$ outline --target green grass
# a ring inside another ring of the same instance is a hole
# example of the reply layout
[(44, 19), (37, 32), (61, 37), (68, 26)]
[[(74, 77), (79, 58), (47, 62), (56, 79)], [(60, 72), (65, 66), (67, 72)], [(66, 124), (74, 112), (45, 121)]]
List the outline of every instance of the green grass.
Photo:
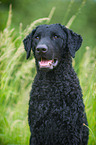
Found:
[(80, 62), (78, 75), (81, 82), (81, 84), (83, 91), (84, 97), (84, 101), (86, 109), (87, 117), (88, 117), (89, 129), (90, 129), (89, 142), (90, 145), (95, 145), (96, 143), (96, 46), (93, 50), (93, 52), (87, 45), (86, 50), (86, 51), (81, 62)]
[[(35, 64), (32, 54), (30, 59), (26, 61), (26, 54), (23, 48), (24, 48), (22, 41), (25, 36), (37, 25), (41, 23), (49, 23), (55, 9), (56, 8), (53, 8), (49, 16), (49, 17), (37, 20), (30, 25), (23, 31), (22, 30), (22, 24), (20, 24), (20, 30), (18, 36), (17, 35), (16, 30), (10, 28), (12, 12), (11, 8), (10, 6), (9, 16), (6, 27), (3, 32), (0, 32), (0, 145), (28, 145), (29, 143), (30, 133), (27, 118), (29, 94), (31, 87), (32, 82), (36, 73)], [(85, 52), (81, 60), (80, 56), (82, 55), (82, 49), (77, 53), (76, 58), (73, 62), (74, 67), (77, 73), (80, 80), (81, 86), (83, 90), (84, 97), (84, 101), (87, 115), (90, 132), (89, 139), (89, 145), (95, 145), (96, 143), (96, 47), (92, 48), (93, 49), (90, 48), (86, 45), (84, 52)], [(72, 23), (74, 19), (71, 18), (67, 24), (68, 28)]]

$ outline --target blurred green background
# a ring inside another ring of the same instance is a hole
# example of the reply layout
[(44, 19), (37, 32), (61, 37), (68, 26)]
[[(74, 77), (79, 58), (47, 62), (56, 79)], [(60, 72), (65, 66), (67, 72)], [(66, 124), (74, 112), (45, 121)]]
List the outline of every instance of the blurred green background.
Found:
[[(31, 58), (28, 60), (26, 60), (26, 52), (24, 51), (22, 41), (27, 34), (37, 25), (47, 23), (49, 24), (54, 23), (60, 23), (67, 26), (74, 31), (79, 34), (83, 37), (83, 42), (82, 46), (78, 52), (77, 51), (76, 56), (73, 61), (73, 65), (76, 72), (79, 78), (82, 89), (84, 96), (85, 109), (87, 114), (88, 121), (90, 133), (89, 138), (89, 145), (96, 145), (96, 0), (21, 0), (0, 0), (0, 145), (28, 145), (29, 141), (30, 133), (27, 118), (29, 94), (34, 77), (36, 73), (35, 65), (33, 56), (31, 53)], [(47, 21), (49, 15), (53, 18)], [(46, 20), (37, 20), (44, 17)], [(52, 8), (55, 10), (52, 16)], [(38, 24), (35, 20), (39, 21)], [(12, 4), (12, 7), (9, 5)]]
[[(16, 28), (18, 31), (19, 27), (19, 24), (22, 23), (23, 25), (23, 30), (28, 25), (38, 18), (42, 18), (48, 16), (53, 6), (57, 7), (56, 8), (55, 12), (52, 18), (51, 23), (61, 23), (65, 25), (72, 16), (77, 13), (78, 10), (82, 2), (86, 2), (86, 3), (80, 12), (74, 23), (71, 27), (71, 29), (75, 30), (75, 31), (80, 33), (85, 36), (86, 43), (91, 46), (94, 45), (93, 41), (95, 41), (96, 35), (96, 0), (26, 0), (28, 1), (24, 0), (20, 1), (21, 0), (1, 0), (0, 5), (0, 28), (2, 31), (5, 27), (9, 9), (9, 5), (11, 2), (12, 6), (12, 16), (13, 14), (12, 21), (12, 27)], [(71, 3), (70, 9), (69, 7), (70, 1)], [(91, 37), (90, 38), (90, 39), (87, 38)]]

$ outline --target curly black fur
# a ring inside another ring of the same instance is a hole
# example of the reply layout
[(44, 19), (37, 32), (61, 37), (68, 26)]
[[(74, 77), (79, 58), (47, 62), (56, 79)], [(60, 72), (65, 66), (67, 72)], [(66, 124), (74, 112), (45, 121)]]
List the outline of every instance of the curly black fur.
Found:
[[(27, 52), (27, 59), (30, 55), (31, 48), (32, 48), (36, 62), (37, 69), (37, 73), (33, 83), (32, 88), (30, 95), (29, 108), (29, 123), (31, 134), (30, 141), (30, 145), (87, 145), (88, 141), (88, 128), (84, 126), (84, 124), (88, 125), (87, 122), (86, 115), (84, 111), (84, 107), (81, 88), (80, 89), (79, 81), (72, 67), (72, 61), (71, 56), (75, 58), (75, 53), (79, 48), (81, 46), (82, 40), (81, 36), (77, 34), (63, 26), (59, 24), (54, 24), (52, 25), (42, 25), (37, 27), (33, 30), (31, 34), (27, 36), (24, 40), (24, 45)], [(39, 62), (41, 58), (48, 60), (55, 58), (59, 60), (55, 67), (51, 66), (40, 68)], [(44, 48), (40, 49), (42, 45)]]

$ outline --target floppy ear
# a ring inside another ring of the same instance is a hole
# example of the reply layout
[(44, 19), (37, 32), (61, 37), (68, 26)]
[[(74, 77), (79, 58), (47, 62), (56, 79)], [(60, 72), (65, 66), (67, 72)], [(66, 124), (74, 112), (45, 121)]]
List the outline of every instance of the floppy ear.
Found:
[(36, 30), (37, 29), (33, 29), (31, 33), (23, 40), (25, 50), (27, 53), (27, 58), (26, 56), (27, 60), (30, 56), (30, 54), (32, 46), (32, 38)]
[(69, 51), (72, 57), (75, 57), (75, 53), (80, 47), (82, 43), (82, 37), (79, 35), (75, 33), (71, 30), (67, 29), (67, 33), (68, 37), (67, 42), (67, 46), (69, 49)]
[(81, 36), (75, 33), (71, 30), (67, 28), (64, 26), (63, 27), (64, 32), (66, 32), (67, 36), (67, 48), (68, 48), (70, 53), (73, 58), (75, 57), (75, 52), (79, 49), (81, 45), (83, 40)]

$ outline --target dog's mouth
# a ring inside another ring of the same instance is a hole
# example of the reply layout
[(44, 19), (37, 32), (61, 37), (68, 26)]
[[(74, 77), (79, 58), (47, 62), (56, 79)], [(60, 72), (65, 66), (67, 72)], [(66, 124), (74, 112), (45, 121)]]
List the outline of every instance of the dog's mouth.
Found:
[(58, 65), (58, 59), (47, 60), (46, 58), (41, 58), (40, 62), (39, 60), (38, 62), (39, 64), (39, 68), (42, 69), (52, 69)]

